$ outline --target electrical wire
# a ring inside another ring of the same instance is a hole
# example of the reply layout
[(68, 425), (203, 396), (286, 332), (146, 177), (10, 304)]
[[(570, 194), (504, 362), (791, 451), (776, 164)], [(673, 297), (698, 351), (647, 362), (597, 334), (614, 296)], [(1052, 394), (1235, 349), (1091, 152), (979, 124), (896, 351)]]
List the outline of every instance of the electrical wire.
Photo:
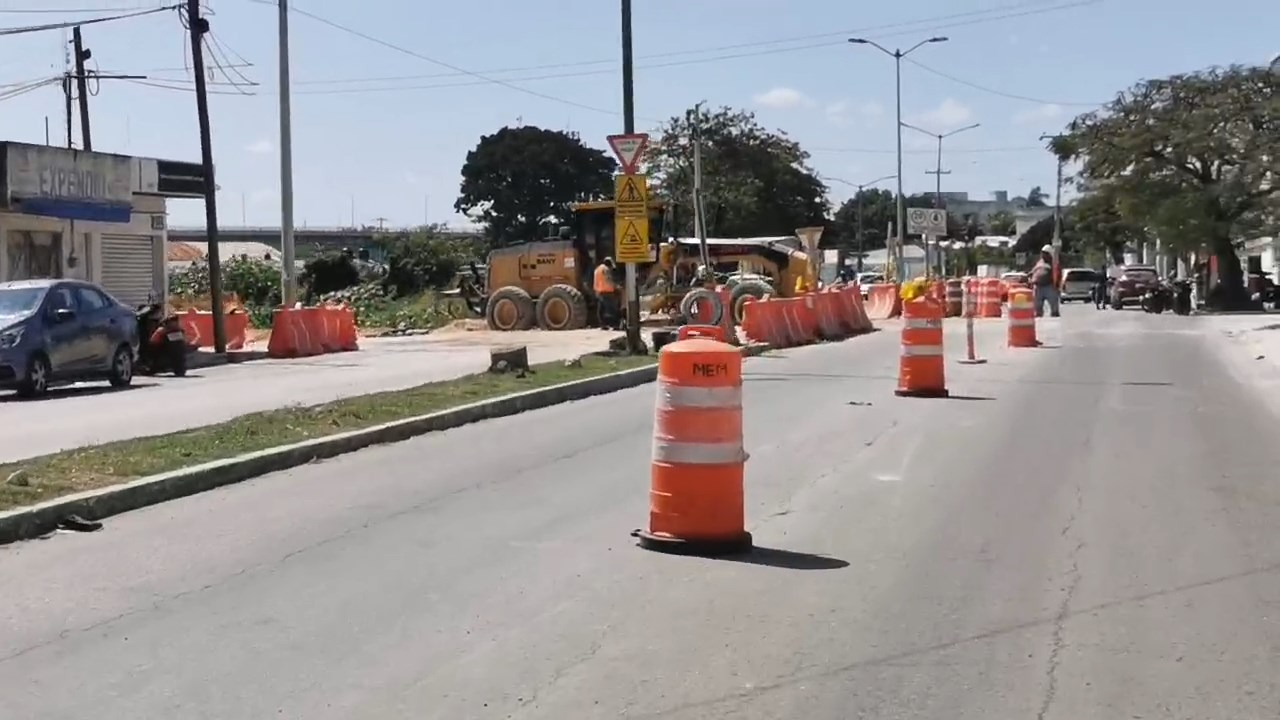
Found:
[(254, 95), (255, 93), (245, 91), (243, 87), (255, 87), (259, 84), (252, 80), (238, 70), (231, 69), (240, 79), (240, 83), (230, 76), (227, 65), (230, 63), (225, 48), (211, 31), (205, 35), (205, 46), (209, 53), (209, 57), (214, 69), (224, 77), (229, 85), (246, 95)]
[(927, 72), (964, 86), (1003, 98), (1046, 105), (1056, 105), (1074, 107), (1097, 107), (1107, 104), (1104, 102), (1095, 102), (1091, 103), (1048, 100), (1006, 92), (971, 82), (931, 67), (911, 58), (902, 58), (907, 62)]
[(83, 19), (29, 26), (0, 28), (0, 36), (7, 36), (62, 29), (78, 26), (84, 26), (140, 17), (174, 10), (180, 7), (177, 4), (106, 17)]
[(54, 76), (30, 82), (26, 84), (15, 86), (0, 92), (0, 101), (12, 99), (52, 84), (59, 83), (65, 79), (61, 76)]
[[(1011, 146), (1007, 147), (1001, 147), (958, 149), (947, 148), (947, 154), (969, 154), (1008, 153), (1016, 152), (1045, 151), (1044, 146)], [(812, 153), (845, 153), (868, 154), (882, 154), (889, 155), (897, 153), (895, 149), (853, 148), (811, 147), (806, 146), (806, 150)], [(908, 150), (903, 149), (903, 155), (912, 154), (933, 155), (937, 151), (932, 149)]]
[(82, 13), (122, 13), (155, 8), (146, 6), (133, 6), (129, 7), (93, 8), (28, 8), (0, 9), (0, 14), (59, 14)]
[[(136, 85), (159, 89), (174, 91), (191, 93), (195, 92), (194, 86), (186, 85), (174, 85), (165, 83), (177, 81), (164, 81), (131, 79), (122, 79), (123, 82), (131, 83)], [(206, 94), (213, 95), (242, 96), (247, 93), (236, 91), (229, 91), (212, 89), (208, 89)]]

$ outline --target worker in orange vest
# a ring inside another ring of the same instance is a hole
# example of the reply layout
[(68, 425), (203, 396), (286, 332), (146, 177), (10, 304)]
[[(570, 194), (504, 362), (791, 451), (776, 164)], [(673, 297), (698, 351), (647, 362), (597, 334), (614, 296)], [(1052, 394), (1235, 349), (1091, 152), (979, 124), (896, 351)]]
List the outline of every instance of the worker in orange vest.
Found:
[(616, 328), (618, 323), (620, 305), (617, 285), (614, 278), (615, 262), (611, 257), (607, 257), (594, 269), (593, 290), (597, 298), (598, 321), (601, 327), (608, 328)]

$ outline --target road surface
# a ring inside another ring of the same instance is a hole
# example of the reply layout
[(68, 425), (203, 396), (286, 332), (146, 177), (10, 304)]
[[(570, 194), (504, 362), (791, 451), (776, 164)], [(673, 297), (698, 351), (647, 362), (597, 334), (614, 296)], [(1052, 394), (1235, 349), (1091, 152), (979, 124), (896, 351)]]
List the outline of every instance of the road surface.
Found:
[(98, 535), (65, 534), (0, 550), (0, 685), (6, 718), (362, 719), (673, 720), (1023, 719), (1152, 718), (1255, 720), (1280, 718), (1280, 453), (1274, 413), (1254, 396), (1244, 364), (1225, 360), (1195, 319), (1068, 307), (1062, 320), (1043, 322), (1044, 350), (997, 350), (998, 325), (985, 324), (979, 340), (988, 365), (950, 368), (951, 401), (894, 398), (896, 339), (891, 332), (747, 361), (748, 516), (760, 552), (734, 561), (671, 557), (635, 549), (627, 533), (645, 522), (653, 387), (645, 387), (365, 451), (112, 519)]
[(20, 427), (23, 431), (0, 434), (0, 463), (93, 444), (167, 433), (217, 423), (248, 413), (295, 405), (313, 405), (355, 395), (402, 389), (483, 371), (489, 365), (488, 346), (512, 341), (529, 345), (531, 362), (548, 362), (606, 349), (612, 333), (590, 330), (564, 333), (475, 333), (447, 332), (428, 336), (361, 340), (362, 351), (294, 360), (271, 360), (193, 370), (186, 378), (136, 377), (133, 388), (115, 392), (105, 383), (88, 383), (53, 391), (45, 400), (23, 401), (10, 394), (0, 395), (0, 424), (10, 428)]

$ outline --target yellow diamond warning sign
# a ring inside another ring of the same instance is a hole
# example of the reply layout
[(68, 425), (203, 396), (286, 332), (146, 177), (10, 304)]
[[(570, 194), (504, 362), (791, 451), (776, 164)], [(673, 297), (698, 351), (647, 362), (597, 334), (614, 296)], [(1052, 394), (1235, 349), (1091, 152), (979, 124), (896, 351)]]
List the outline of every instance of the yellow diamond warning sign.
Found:
[(615, 250), (614, 255), (615, 261), (625, 263), (646, 263), (652, 261), (649, 244), (649, 230), (647, 218), (638, 219), (624, 218), (620, 216), (615, 219)]
[(646, 219), (648, 215), (648, 199), (647, 176), (639, 175), (620, 175), (615, 178), (615, 191), (616, 215), (620, 218)]

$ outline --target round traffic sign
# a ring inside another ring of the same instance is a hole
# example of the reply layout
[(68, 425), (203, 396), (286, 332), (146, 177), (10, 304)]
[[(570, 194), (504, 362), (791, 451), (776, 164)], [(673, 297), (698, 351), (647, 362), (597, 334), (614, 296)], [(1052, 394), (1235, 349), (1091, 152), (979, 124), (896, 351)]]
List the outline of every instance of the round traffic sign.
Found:
[(945, 211), (937, 209), (928, 210), (928, 217), (927, 224), (936, 227), (945, 227), (946, 220)]

